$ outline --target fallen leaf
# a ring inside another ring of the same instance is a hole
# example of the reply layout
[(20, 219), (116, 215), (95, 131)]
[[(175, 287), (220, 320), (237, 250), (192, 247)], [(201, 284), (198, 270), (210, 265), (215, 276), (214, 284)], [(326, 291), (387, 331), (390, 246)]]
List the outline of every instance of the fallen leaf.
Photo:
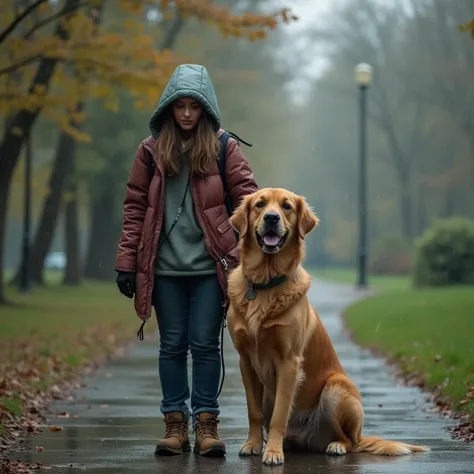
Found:
[(51, 432), (55, 432), (62, 431), (63, 429), (63, 427), (55, 426), (57, 425), (53, 425), (49, 427), (49, 429)]
[(36, 446), (36, 451), (38, 452), (42, 452), (44, 451), (44, 447), (38, 446)]

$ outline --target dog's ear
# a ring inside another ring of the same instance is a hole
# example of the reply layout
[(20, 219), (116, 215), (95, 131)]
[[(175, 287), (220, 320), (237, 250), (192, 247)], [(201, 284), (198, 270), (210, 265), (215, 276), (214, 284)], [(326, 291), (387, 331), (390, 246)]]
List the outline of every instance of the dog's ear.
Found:
[(319, 219), (314, 213), (304, 197), (299, 197), (298, 204), (298, 231), (300, 238), (304, 238), (306, 234), (312, 231), (319, 223)]
[(240, 238), (244, 238), (248, 230), (249, 209), (250, 205), (250, 196), (245, 196), (230, 218), (229, 220), (231, 225), (239, 234)]

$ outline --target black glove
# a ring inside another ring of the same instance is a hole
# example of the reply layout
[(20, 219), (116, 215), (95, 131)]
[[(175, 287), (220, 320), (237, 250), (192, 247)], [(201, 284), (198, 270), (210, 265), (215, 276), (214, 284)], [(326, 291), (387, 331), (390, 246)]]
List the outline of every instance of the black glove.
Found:
[(116, 282), (120, 292), (124, 295), (129, 298), (133, 298), (136, 291), (136, 274), (131, 272), (118, 272), (117, 279), (116, 277)]

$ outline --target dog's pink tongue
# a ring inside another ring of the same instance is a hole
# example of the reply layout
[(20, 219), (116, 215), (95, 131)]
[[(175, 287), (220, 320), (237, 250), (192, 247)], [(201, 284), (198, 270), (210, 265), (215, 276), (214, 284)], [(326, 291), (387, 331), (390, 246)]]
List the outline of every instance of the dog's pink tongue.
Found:
[(263, 241), (265, 245), (270, 246), (275, 246), (277, 245), (279, 241), (279, 237), (276, 235), (266, 235), (263, 237)]

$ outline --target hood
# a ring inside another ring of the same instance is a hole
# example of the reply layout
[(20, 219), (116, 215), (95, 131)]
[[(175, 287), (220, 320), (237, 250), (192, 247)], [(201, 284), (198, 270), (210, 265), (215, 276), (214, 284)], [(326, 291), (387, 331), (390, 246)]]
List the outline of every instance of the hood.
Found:
[(179, 98), (186, 97), (191, 97), (200, 102), (214, 120), (216, 131), (220, 129), (220, 113), (217, 99), (213, 85), (209, 74), (207, 70), (204, 66), (193, 64), (182, 64), (176, 68), (168, 82), (153, 113), (149, 123), (150, 130), (155, 140), (158, 136), (161, 128), (162, 116), (163, 111), (172, 103)]

